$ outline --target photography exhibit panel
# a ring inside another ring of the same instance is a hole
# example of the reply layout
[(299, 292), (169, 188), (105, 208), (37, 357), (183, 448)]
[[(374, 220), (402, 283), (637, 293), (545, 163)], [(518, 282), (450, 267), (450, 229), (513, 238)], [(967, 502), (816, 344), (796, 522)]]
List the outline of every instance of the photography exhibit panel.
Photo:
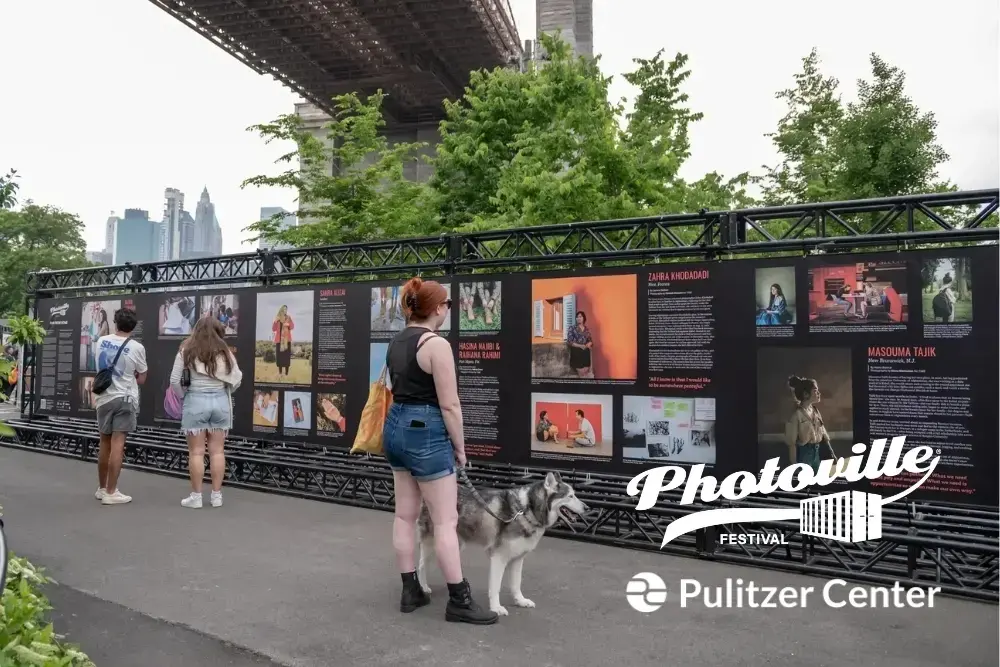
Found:
[[(916, 496), (960, 502), (986, 502), (995, 495), (997, 378), (997, 254), (988, 247), (941, 250), (682, 263), (567, 271), (483, 274), (440, 279), (452, 301), (451, 315), (440, 332), (453, 346), (469, 459), (630, 475), (657, 465), (705, 465), (709, 474), (756, 471), (770, 458), (817, 467), (825, 458), (850, 456), (852, 444), (906, 434), (908, 445), (930, 444), (942, 458), (938, 470)], [(349, 448), (371, 384), (383, 374), (389, 342), (406, 324), (402, 306), (402, 280), (230, 290), (208, 289), (86, 299), (41, 299), (37, 311), (47, 333), (39, 351), (35, 410), (40, 414), (94, 418), (91, 385), (100, 362), (99, 337), (113, 332), (114, 312), (125, 304), (136, 309), (140, 322), (135, 336), (146, 345), (151, 372), (142, 390), (140, 423), (178, 430), (184, 399), (170, 390), (170, 370), (181, 343), (201, 315), (219, 319), (244, 375), (243, 385), (236, 394), (235, 434), (319, 448)], [(871, 484), (873, 492), (911, 483), (898, 477)]]

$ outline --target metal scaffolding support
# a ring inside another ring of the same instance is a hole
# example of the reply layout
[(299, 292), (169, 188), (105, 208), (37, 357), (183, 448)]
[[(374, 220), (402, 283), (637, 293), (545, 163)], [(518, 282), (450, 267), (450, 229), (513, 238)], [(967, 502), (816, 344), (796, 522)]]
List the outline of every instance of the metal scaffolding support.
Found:
[[(662, 494), (659, 506), (647, 511), (636, 511), (625, 499), (625, 478), (561, 472), (592, 511), (572, 524), (562, 519), (550, 533), (556, 537), (799, 573), (833, 577), (879, 585), (940, 586), (945, 595), (994, 602), (998, 601), (998, 508), (951, 506), (932, 503), (896, 503), (883, 509), (883, 536), (877, 541), (853, 544), (800, 535), (797, 522), (760, 523), (754, 532), (741, 525), (702, 529), (659, 548), (666, 526), (677, 517), (708, 508), (700, 505), (679, 506), (679, 493)], [(342, 451), (317, 452), (294, 447), (244, 441), (227, 442), (227, 485), (385, 511), (393, 510), (392, 475), (386, 464), (379, 459), (351, 457)], [(92, 424), (75, 420), (50, 420), (46, 422), (13, 422), (14, 436), (0, 436), (0, 446), (95, 462), (100, 438)], [(127, 468), (187, 478), (187, 448), (177, 434), (143, 428), (131, 437), (124, 457)], [(539, 479), (545, 469), (478, 463), (468, 473), (476, 487), (505, 488)], [(722, 544), (715, 539), (721, 530), (735, 534), (763, 533), (786, 543), (761, 546)], [(795, 507), (805, 496), (801, 494), (786, 494), (736, 503), (731, 506)]]
[(413, 272), (459, 274), (490, 269), (512, 269), (559, 264), (658, 260), (662, 258), (715, 258), (764, 252), (835, 252), (880, 247), (902, 248), (911, 244), (962, 242), (996, 242), (1000, 237), (997, 227), (983, 224), (996, 219), (1000, 190), (915, 195), (866, 200), (654, 216), (621, 220), (586, 222), (299, 249), (275, 250), (197, 259), (34, 273), (28, 276), (28, 293), (39, 296), (119, 290), (136, 292), (171, 287), (243, 283), (262, 285), (291, 280), (363, 276), (392, 276)]

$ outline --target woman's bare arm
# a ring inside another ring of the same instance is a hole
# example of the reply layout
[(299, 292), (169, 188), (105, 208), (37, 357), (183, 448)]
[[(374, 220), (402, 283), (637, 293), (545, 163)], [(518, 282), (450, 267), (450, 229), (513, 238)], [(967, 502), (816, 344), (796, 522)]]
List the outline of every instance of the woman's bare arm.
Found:
[(433, 336), (431, 340), (426, 341), (418, 353), (418, 362), (425, 371), (432, 373), (439, 404), (448, 434), (457, 453), (464, 455), (464, 428), (462, 412), (457, 389), (457, 378), (452, 347), (447, 340), (438, 336)]

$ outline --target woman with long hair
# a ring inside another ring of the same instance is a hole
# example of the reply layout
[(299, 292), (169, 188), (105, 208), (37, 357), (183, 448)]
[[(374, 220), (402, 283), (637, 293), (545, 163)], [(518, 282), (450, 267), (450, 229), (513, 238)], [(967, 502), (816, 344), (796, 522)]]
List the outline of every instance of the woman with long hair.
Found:
[(402, 612), (407, 613), (429, 603), (430, 599), (416, 577), (415, 556), (415, 525), (421, 509), (421, 499), (427, 505), (434, 527), (435, 553), (448, 585), (449, 597), (445, 620), (485, 625), (497, 622), (498, 614), (482, 608), (472, 599), (469, 584), (463, 575), (459, 551), (456, 464), (465, 465), (463, 418), (457, 390), (457, 378), (452, 346), (436, 333), (450, 315), (451, 300), (442, 284), (414, 277), (403, 287), (402, 308), (407, 324), (390, 342), (385, 358), (393, 399), (383, 430), (384, 453), (394, 476), (395, 511), (393, 542), (403, 585), (400, 606)]
[(763, 326), (787, 324), (791, 319), (788, 313), (786, 300), (781, 287), (779, 283), (775, 283), (770, 286), (769, 293), (769, 302), (765, 309), (759, 312), (756, 323), (759, 326)]
[(271, 326), (274, 333), (275, 355), (279, 377), (284, 370), (284, 376), (288, 376), (291, 363), (292, 349), (292, 337), (291, 332), (294, 328), (294, 322), (288, 313), (287, 305), (281, 305)]
[(206, 445), (209, 453), (212, 488), (210, 503), (214, 508), (222, 505), (221, 489), (225, 472), (224, 442), (233, 422), (233, 404), (231, 394), (241, 385), (242, 375), (232, 351), (224, 339), (225, 327), (217, 320), (210, 316), (198, 320), (190, 335), (181, 345), (175, 358), (170, 381), (172, 390), (183, 397), (182, 429), (186, 434), (189, 451), (189, 473), (192, 492), (180, 503), (186, 508), (201, 508), (203, 503), (202, 487), (204, 475), (204, 460)]

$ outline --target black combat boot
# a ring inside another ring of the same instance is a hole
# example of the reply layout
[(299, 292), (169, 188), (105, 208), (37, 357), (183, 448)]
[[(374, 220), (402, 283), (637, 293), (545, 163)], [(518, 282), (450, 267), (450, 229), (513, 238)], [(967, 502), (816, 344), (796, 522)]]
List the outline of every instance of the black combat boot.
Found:
[(464, 580), (458, 584), (448, 584), (449, 598), (446, 609), (446, 621), (453, 622), (462, 622), (480, 625), (488, 625), (496, 623), (498, 619), (498, 614), (480, 607), (472, 598), (468, 580)]
[(403, 584), (400, 606), (401, 613), (409, 613), (414, 611), (418, 608), (427, 605), (430, 601), (430, 597), (423, 591), (417, 578), (415, 572), (401, 573)]

